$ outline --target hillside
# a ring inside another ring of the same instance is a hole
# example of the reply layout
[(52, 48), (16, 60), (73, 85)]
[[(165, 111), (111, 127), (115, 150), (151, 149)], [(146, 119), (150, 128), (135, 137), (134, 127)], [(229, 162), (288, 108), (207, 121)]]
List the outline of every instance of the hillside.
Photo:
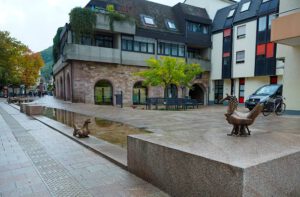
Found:
[(41, 70), (41, 75), (46, 81), (47, 83), (50, 80), (52, 73), (53, 58), (52, 53), (52, 46), (40, 52), (43, 59), (45, 63), (44, 67)]

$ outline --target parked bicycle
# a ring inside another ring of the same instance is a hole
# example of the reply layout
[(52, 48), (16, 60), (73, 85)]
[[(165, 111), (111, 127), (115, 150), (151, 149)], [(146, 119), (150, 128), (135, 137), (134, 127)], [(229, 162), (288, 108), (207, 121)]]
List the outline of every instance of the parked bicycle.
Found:
[(286, 103), (285, 105), (284, 100), (285, 98), (281, 96), (277, 96), (275, 97), (270, 97), (264, 104), (264, 108), (262, 112), (264, 116), (267, 116), (271, 114), (271, 113), (275, 113), (277, 115), (281, 115), (285, 112), (286, 108)]

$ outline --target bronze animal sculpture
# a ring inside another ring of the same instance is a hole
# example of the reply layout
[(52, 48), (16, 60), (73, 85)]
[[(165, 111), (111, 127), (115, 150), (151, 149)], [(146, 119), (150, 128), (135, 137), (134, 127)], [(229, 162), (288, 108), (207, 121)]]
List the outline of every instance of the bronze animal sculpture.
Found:
[[(228, 136), (234, 136), (232, 135), (240, 136), (244, 136), (251, 135), (251, 131), (249, 130), (248, 126), (252, 125), (257, 117), (261, 112), (263, 109), (263, 104), (258, 103), (250, 112), (238, 112), (237, 110), (238, 102), (236, 97), (226, 94), (228, 95), (219, 102), (222, 102), (228, 99), (228, 107), (227, 112), (225, 115), (226, 119), (228, 123), (233, 125), (233, 128), (231, 132)], [(247, 134), (246, 132), (246, 128), (248, 132)]]
[(91, 122), (90, 118), (89, 120), (88, 118), (84, 123), (82, 127), (81, 128), (79, 127), (75, 124), (73, 124), (74, 131), (73, 132), (73, 136), (81, 138), (89, 137), (88, 135), (90, 134), (89, 127), (88, 129), (88, 124), (92, 123)]

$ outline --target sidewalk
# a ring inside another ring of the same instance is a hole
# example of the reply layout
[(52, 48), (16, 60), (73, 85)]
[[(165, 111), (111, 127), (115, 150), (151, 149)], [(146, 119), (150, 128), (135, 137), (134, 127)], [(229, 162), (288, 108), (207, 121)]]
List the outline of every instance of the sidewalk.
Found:
[(0, 123), (1, 127), (0, 132), (0, 196), (102, 196), (123, 197), (130, 196), (168, 196), (157, 188), (122, 169), (73, 141), (53, 130), (41, 123), (19, 112), (15, 109), (0, 101)]

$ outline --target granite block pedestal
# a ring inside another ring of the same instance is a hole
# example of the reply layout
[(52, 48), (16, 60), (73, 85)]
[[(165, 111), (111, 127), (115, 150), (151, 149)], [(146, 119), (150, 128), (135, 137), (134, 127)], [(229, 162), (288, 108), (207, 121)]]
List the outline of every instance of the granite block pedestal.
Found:
[(269, 132), (261, 130), (253, 130), (251, 137), (230, 137), (225, 134), (229, 131), (217, 129), (209, 129), (208, 131), (190, 132), (180, 132), (165, 134), (137, 135), (128, 137), (128, 167), (129, 171), (157, 186), (168, 193), (172, 196), (226, 196), (230, 197), (235, 196), (300, 196), (300, 135), (294, 133), (278, 132)]

